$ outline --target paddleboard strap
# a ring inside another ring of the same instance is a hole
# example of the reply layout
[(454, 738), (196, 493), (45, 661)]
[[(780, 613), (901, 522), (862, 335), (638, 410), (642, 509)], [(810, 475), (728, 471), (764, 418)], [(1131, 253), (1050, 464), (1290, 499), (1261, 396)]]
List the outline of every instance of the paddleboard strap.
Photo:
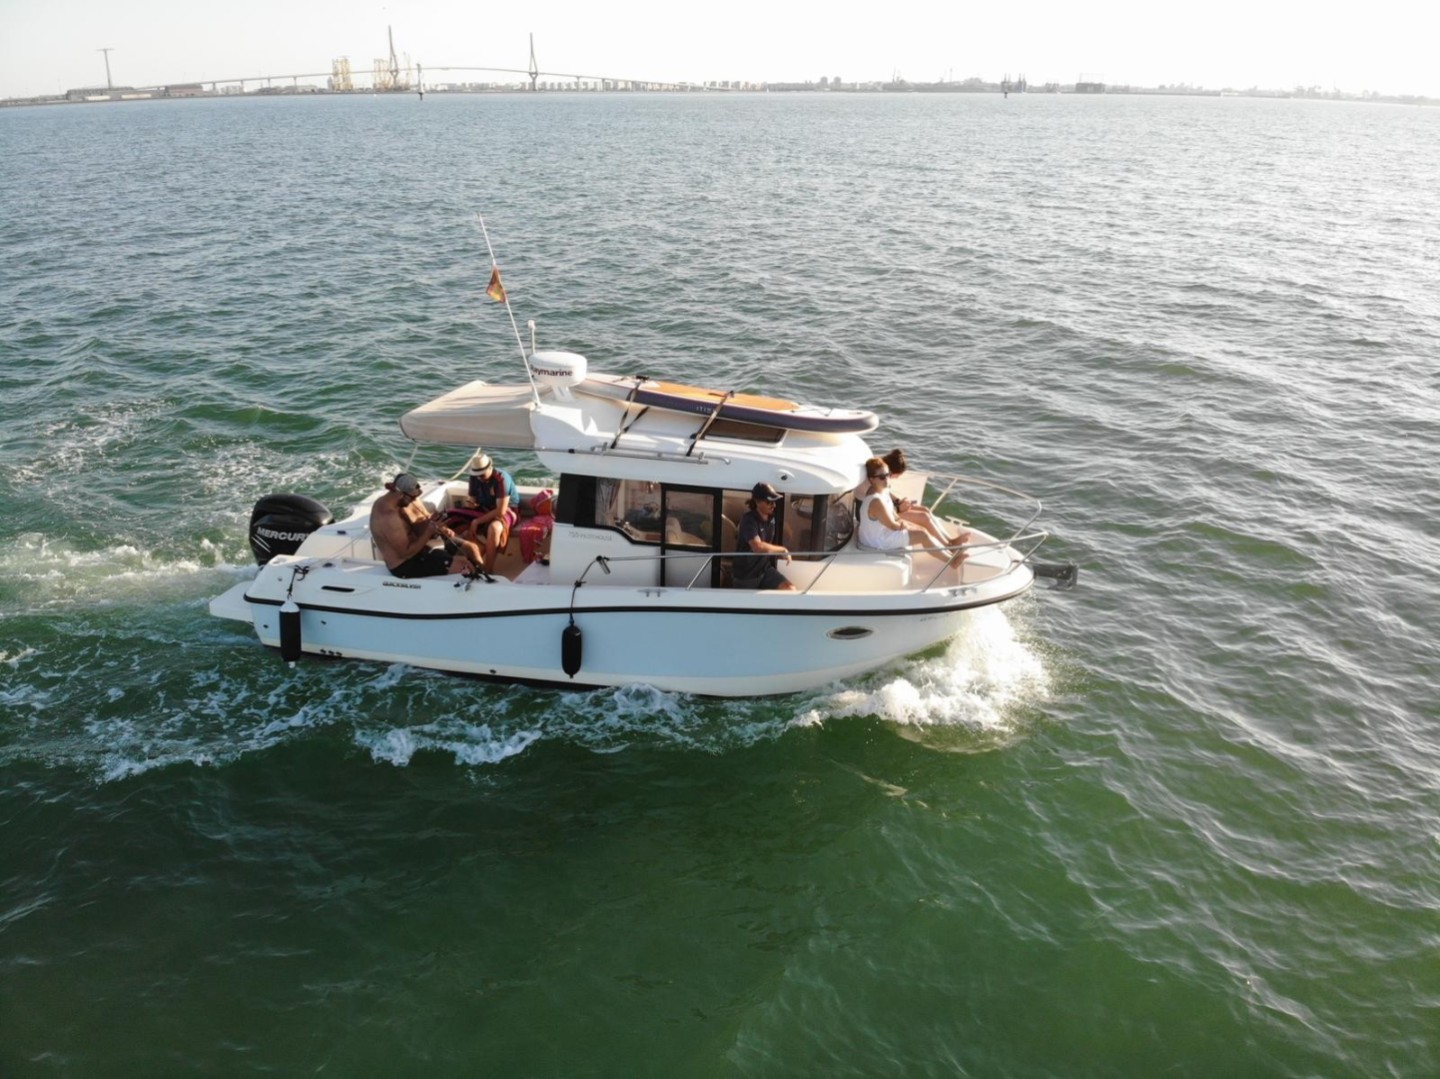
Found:
[(696, 434), (692, 436), (690, 446), (686, 453), (687, 457), (692, 455), (698, 443), (702, 439), (719, 416), (722, 409), (736, 391), (727, 391), (718, 399), (710, 413)]

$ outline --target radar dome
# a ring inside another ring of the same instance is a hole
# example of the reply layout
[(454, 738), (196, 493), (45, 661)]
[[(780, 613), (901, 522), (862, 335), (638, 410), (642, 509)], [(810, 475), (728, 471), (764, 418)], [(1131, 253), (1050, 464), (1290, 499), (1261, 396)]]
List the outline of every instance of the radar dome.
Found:
[(584, 382), (587, 376), (587, 362), (584, 356), (573, 352), (545, 350), (532, 353), (530, 357), (531, 370), (538, 384), (563, 392)]

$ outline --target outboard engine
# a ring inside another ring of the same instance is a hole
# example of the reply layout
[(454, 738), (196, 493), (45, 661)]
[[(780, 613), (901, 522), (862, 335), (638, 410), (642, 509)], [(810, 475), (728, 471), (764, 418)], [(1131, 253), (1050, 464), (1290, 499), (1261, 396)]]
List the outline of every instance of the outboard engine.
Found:
[(307, 496), (294, 494), (279, 494), (262, 497), (255, 505), (250, 519), (249, 542), (258, 564), (263, 567), (275, 556), (293, 554), (310, 534), (335, 520), (328, 508), (318, 501)]

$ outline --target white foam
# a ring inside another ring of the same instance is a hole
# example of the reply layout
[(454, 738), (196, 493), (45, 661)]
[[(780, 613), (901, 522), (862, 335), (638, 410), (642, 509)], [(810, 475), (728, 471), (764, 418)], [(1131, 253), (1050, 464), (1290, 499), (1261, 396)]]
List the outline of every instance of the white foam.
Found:
[(496, 731), (487, 724), (475, 724), (454, 720), (405, 728), (391, 728), (381, 731), (357, 730), (354, 734), (355, 742), (368, 750), (376, 761), (400, 767), (407, 766), (418, 751), (434, 750), (451, 754), (460, 766), (493, 765), (523, 752), (542, 737), (540, 730), (524, 729), (506, 733)]
[(43, 425), (44, 455), (32, 461), (18, 464), (14, 469), (17, 477), (28, 484), (53, 484), (68, 477), (81, 478), (103, 465), (110, 449), (123, 453), (128, 443), (140, 438), (155, 419), (163, 416), (170, 406), (162, 399), (93, 404), (85, 410), (83, 421), (69, 418)]
[(1005, 612), (994, 606), (973, 611), (963, 630), (938, 657), (910, 661), (899, 670), (880, 674), (814, 701), (791, 722), (796, 726), (808, 726), (848, 717), (873, 716), (900, 726), (918, 729), (952, 728), (997, 733), (1014, 730), (1016, 706), (1044, 699), (1048, 692), (1048, 681), (1042, 659), (1018, 637)]
[(174, 557), (144, 548), (129, 540), (98, 549), (83, 549), (65, 540), (54, 540), (41, 533), (25, 533), (0, 549), (0, 577), (25, 584), (24, 606), (32, 610), (79, 604), (87, 606), (124, 601), (141, 603), (162, 602), (178, 598), (206, 597), (255, 572), (255, 566), (225, 562), (221, 551), (207, 539), (200, 542), (198, 555)]
[(415, 739), (409, 731), (393, 728), (377, 736), (366, 732), (356, 732), (355, 741), (360, 745), (368, 749), (375, 760), (401, 767), (408, 765), (418, 747)]
[(787, 722), (782, 710), (757, 706), (749, 699), (715, 700), (664, 691), (648, 685), (638, 684), (563, 695), (564, 707), (555, 709), (546, 722), (547, 734), (562, 736), (595, 752), (617, 752), (639, 742), (668, 744), (715, 753), (782, 736)]

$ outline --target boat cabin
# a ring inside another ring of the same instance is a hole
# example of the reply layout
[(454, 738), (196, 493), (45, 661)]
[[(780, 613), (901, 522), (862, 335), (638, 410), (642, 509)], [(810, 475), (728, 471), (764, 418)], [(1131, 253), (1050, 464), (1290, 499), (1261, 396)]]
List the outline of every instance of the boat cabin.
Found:
[[(849, 409), (824, 409), (775, 398), (717, 392), (647, 379), (588, 373), (583, 356), (549, 351), (531, 356), (539, 378), (536, 386), (497, 386), (474, 381), (403, 416), (401, 429), (416, 441), (532, 452), (559, 479), (546, 581), (575, 581), (601, 557), (604, 572), (586, 578), (598, 584), (670, 588), (729, 588), (738, 527), (755, 483), (768, 482), (786, 497), (776, 510), (782, 538), (794, 560), (781, 571), (799, 589), (875, 591), (911, 585), (908, 558), (854, 550), (855, 488), (871, 450), (861, 436), (876, 427), (873, 413)], [(503, 561), (496, 567), (503, 575), (527, 584), (543, 576), (522, 566), (513, 574)], [(848, 546), (845, 559), (830, 557)]]

